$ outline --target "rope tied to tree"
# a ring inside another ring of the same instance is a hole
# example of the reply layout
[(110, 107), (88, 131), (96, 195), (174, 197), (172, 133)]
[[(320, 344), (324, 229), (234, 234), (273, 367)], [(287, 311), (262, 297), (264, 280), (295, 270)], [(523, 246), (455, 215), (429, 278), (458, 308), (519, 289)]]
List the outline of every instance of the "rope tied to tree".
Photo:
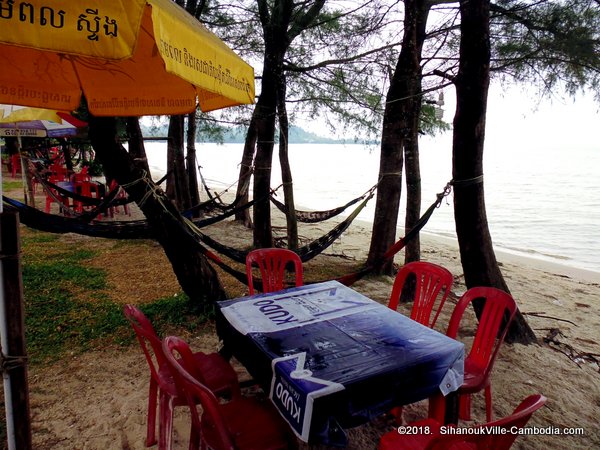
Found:
[(448, 196), (452, 190), (453, 184), (453, 180), (450, 180), (445, 186), (442, 192), (436, 194), (437, 200), (435, 204), (435, 208), (439, 208), (443, 199), (444, 198)]
[(20, 251), (18, 254), (11, 254), (1, 253), (0, 251), (0, 260), (15, 260), (20, 258), (22, 254)]
[(450, 181), (450, 184), (456, 188), (457, 187), (468, 187), (476, 184), (483, 183), (483, 174), (480, 175), (475, 177), (461, 180), (456, 180), (454, 179)]
[(380, 180), (385, 177), (392, 177), (392, 176), (396, 177), (400, 177), (402, 176), (402, 172), (401, 171), (399, 172), (393, 172), (381, 173), (380, 176)]
[(5, 373), (20, 367), (26, 366), (28, 361), (28, 356), (16, 356), (0, 354), (0, 372)]
[(152, 180), (148, 176), (147, 172), (143, 169), (141, 177), (134, 180), (128, 183), (120, 185), (125, 189), (139, 183), (146, 183), (146, 188), (144, 196), (138, 201), (136, 202), (140, 208), (144, 205), (150, 196), (154, 196), (157, 200), (159, 197), (155, 195), (157, 190), (162, 190), (159, 185), (154, 184)]

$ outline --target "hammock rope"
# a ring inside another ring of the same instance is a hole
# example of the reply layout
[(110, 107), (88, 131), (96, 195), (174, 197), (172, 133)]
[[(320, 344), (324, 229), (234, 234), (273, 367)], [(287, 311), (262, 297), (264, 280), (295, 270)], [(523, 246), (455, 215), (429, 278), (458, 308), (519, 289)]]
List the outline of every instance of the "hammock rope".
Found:
[(389, 248), (380, 259), (358, 271), (335, 279), (344, 285), (349, 286), (370, 273), (381, 268), (387, 261), (391, 259), (411, 241), (416, 236), (429, 220), (435, 210), (440, 206), (443, 199), (451, 193), (453, 181), (449, 181), (446, 185), (441, 193), (436, 194), (436, 199), (408, 232), (391, 246)]

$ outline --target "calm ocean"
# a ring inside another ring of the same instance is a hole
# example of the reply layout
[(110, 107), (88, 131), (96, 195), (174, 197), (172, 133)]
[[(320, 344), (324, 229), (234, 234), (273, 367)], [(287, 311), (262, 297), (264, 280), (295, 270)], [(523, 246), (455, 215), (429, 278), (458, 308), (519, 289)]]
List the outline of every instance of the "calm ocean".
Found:
[[(494, 245), (501, 250), (571, 266), (600, 272), (600, 143), (570, 148), (548, 145), (529, 145), (525, 152), (522, 146), (514, 145), (493, 146), (486, 143), (484, 168), (487, 215)], [(377, 180), (380, 149), (376, 146), (325, 144), (292, 144), (290, 148), (290, 161), (294, 178), (295, 201), (299, 209), (324, 210), (339, 206), (367, 191)], [(421, 158), (423, 210), (431, 204), (451, 178), (451, 136), (423, 139), (421, 143)], [(216, 192), (228, 188), (234, 193), (242, 150), (242, 144), (228, 144), (222, 145), (197, 143), (198, 163), (207, 182)], [(455, 237), (451, 194), (430, 219), (423, 231), (448, 237)], [(155, 180), (165, 173), (166, 143), (153, 142), (145, 144)], [(375, 200), (373, 198), (358, 218), (372, 223)], [(273, 187), (278, 186), (281, 180), (278, 159), (273, 164)], [(399, 223), (403, 223), (403, 204)]]

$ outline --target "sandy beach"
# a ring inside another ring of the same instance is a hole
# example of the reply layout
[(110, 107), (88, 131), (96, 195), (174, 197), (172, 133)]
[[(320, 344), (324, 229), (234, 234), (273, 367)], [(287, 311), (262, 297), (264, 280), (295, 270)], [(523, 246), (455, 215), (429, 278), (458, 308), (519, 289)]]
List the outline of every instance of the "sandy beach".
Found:
[[(501, 253), (498, 258), (512, 293), (538, 337), (539, 345), (503, 345), (492, 378), (494, 414), (497, 418), (510, 414), (522, 399), (533, 393), (541, 393), (548, 398), (547, 405), (535, 414), (529, 424), (538, 430), (535, 435), (519, 436), (514, 447), (522, 449), (587, 449), (600, 447), (598, 419), (600, 403), (600, 346), (598, 342), (600, 309), (600, 274)], [(68, 357), (48, 367), (31, 367), (30, 380), (34, 448), (41, 449), (144, 449), (148, 370), (138, 345), (127, 348), (111, 348)], [(149, 296), (174, 295), (180, 290), (161, 248), (155, 243), (147, 243), (141, 255), (123, 255), (107, 241), (107, 250), (93, 263), (107, 268), (120, 302), (144, 303)], [(435, 328), (444, 333), (453, 304), (465, 290), (457, 245), (443, 238), (423, 234), (422, 238), (422, 259), (443, 265), (453, 273), (455, 278), (452, 294)], [(307, 263), (305, 279), (310, 282), (311, 265), (351, 261), (356, 265), (366, 258), (370, 236), (370, 223), (356, 222), (324, 254)], [(394, 428), (389, 420), (382, 418), (369, 424), (348, 430), (351, 450), (375, 449), (380, 435)], [(225, 221), (205, 229), (208, 234), (224, 243), (239, 248), (250, 245), (251, 232), (233, 221)], [(353, 288), (386, 305), (392, 287), (393, 277), (368, 277), (357, 282)], [(183, 336), (195, 350), (214, 351), (220, 346), (211, 323), (204, 328)], [(188, 447), (189, 420), (186, 408), (176, 409), (174, 449), (183, 449)], [(143, 264), (140, 270), (128, 272), (127, 283), (119, 282), (122, 271), (131, 268), (137, 257), (149, 266), (160, 264), (163, 268), (160, 281), (149, 279)], [(310, 240), (328, 231), (335, 223), (329, 221), (301, 227), (300, 235)], [(427, 401), (404, 407), (404, 421), (409, 422), (425, 417), (427, 413)], [(483, 394), (474, 396), (474, 421), (460, 422), (459, 426), (471, 426), (485, 421)], [(65, 242), (94, 239), (70, 234), (61, 237)], [(248, 375), (238, 363), (236, 367), (242, 379)], [(395, 259), (400, 265), (403, 257), (401, 252)], [(467, 334), (476, 324), (467, 324)]]

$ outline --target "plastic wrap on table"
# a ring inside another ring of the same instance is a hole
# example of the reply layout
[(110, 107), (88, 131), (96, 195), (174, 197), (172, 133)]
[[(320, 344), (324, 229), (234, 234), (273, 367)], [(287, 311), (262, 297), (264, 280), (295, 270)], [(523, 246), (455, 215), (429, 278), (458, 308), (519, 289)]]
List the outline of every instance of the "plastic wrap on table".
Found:
[(225, 344), (269, 393), (277, 408), (301, 439), (327, 441), (322, 435), (334, 423), (346, 428), (364, 423), (396, 406), (408, 404), (427, 398), (441, 390), (446, 393), (457, 389), (461, 385), (464, 348), (462, 344), (420, 324), (336, 282), (332, 281), (272, 293), (221, 302), (217, 323), (218, 331)]

